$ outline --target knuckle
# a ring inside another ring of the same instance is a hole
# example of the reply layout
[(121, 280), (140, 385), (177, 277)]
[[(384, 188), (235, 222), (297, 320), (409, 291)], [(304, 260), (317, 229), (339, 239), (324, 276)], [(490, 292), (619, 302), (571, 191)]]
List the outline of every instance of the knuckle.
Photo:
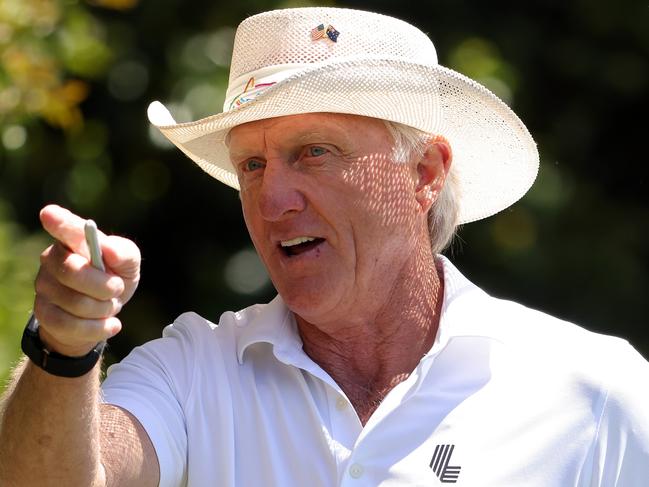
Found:
[(104, 330), (105, 326), (105, 319), (97, 319), (93, 320), (85, 320), (79, 322), (78, 332), (79, 334), (78, 339), (86, 341), (95, 343), (100, 341), (105, 338), (105, 334)]
[(103, 301), (97, 300), (91, 297), (86, 296), (82, 296), (79, 301), (78, 305), (79, 313), (90, 319), (104, 319), (113, 315), (113, 305), (111, 300)]
[(103, 279), (103, 280), (97, 290), (97, 299), (104, 301), (109, 301), (112, 299), (120, 297), (124, 291), (124, 280), (118, 276), (113, 275)]
[(70, 251), (66, 248), (62, 246), (59, 242), (55, 242), (42, 254), (45, 264), (55, 267), (60, 266), (61, 262), (62, 262), (70, 255)]
[(90, 272), (84, 271), (78, 271), (71, 276), (70, 287), (84, 294), (88, 294), (94, 297), (101, 299), (101, 295), (98, 295), (98, 291), (95, 291), (96, 285), (92, 277)]
[(77, 254), (71, 253), (69, 251), (62, 261), (61, 269), (63, 273), (70, 274), (77, 273), (80, 271), (86, 266), (86, 262)]
[(93, 271), (83, 259), (82, 257), (75, 254), (70, 254), (53, 273), (56, 280), (66, 287), (81, 293), (95, 295), (95, 290), (98, 286), (97, 277)]
[(119, 297), (124, 293), (125, 289), (125, 284), (123, 279), (118, 276), (111, 276), (108, 280), (106, 287), (106, 299), (110, 299)]
[(57, 303), (63, 309), (77, 318), (83, 320), (102, 319), (110, 316), (112, 309), (112, 305), (110, 301), (104, 301), (98, 300), (91, 296), (86, 295), (72, 290), (69, 290), (62, 295)]
[(94, 300), (87, 296), (78, 293), (74, 293), (68, 298), (69, 304), (69, 311), (80, 317), (92, 317), (94, 309)]
[(110, 287), (106, 285), (101, 285), (97, 290), (97, 291), (93, 297), (99, 301), (109, 301), (115, 297), (115, 293)]
[(58, 280), (65, 283), (69, 278), (70, 273), (73, 270), (70, 265), (71, 258), (71, 254), (68, 252), (64, 255), (59, 252), (53, 251), (47, 259), (42, 264), (44, 269), (50, 274), (51, 274)]
[(42, 265), (46, 264), (49, 260), (53, 250), (54, 245), (51, 245), (45, 249), (40, 255), (40, 262)]

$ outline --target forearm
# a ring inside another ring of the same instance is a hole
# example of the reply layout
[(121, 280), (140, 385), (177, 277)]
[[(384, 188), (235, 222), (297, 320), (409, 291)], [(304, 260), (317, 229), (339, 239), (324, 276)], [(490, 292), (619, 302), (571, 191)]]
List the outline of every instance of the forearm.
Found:
[[(128, 239), (98, 233), (96, 254), (103, 254), (103, 269), (97, 268), (89, 259), (85, 231), (87, 221), (61, 207), (49, 204), (39, 214), (44, 229), (56, 240), (40, 256), (41, 265), (35, 281), (34, 318), (38, 318), (38, 326), (30, 319), (26, 353), (39, 363), (43, 358), (42, 353), (50, 353), (47, 364), (52, 366), (52, 375), (26, 360), (17, 367), (8, 390), (0, 400), (0, 486), (102, 487), (106, 485), (106, 471), (102, 463), (101, 442), (101, 416), (99, 404), (99, 362), (88, 372), (83, 359), (60, 362), (52, 362), (52, 351), (66, 357), (86, 357), (93, 347), (118, 333), (122, 325), (116, 315), (133, 294), (139, 281), (140, 253), (136, 245)], [(108, 465), (117, 485), (123, 485), (122, 478), (135, 478), (131, 485), (143, 485), (129, 470)], [(83, 374), (73, 378), (54, 376), (54, 372), (68, 375)], [(108, 442), (106, 457), (110, 462), (111, 447)], [(137, 435), (132, 443), (140, 446), (141, 438)], [(127, 414), (115, 415), (117, 422)], [(116, 437), (115, 443), (123, 442), (123, 438)], [(87, 358), (96, 358), (96, 352)]]
[(98, 403), (99, 385), (99, 365), (86, 375), (73, 379), (53, 376), (45, 372), (26, 359), (16, 368), (12, 382), (2, 399), (0, 410), (0, 485), (23, 486), (60, 486), (64, 485), (101, 486), (105, 485), (104, 472), (100, 456), (99, 407)]

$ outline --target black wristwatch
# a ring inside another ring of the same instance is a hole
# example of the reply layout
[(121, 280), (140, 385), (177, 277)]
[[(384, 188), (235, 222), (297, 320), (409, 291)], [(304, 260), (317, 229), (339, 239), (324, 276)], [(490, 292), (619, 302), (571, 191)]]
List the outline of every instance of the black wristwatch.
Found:
[(85, 356), (77, 357), (70, 357), (46, 349), (39, 336), (38, 329), (38, 321), (32, 313), (24, 331), (21, 343), (22, 350), (27, 357), (38, 366), (48, 373), (56, 376), (72, 378), (79, 377), (89, 372), (95, 365), (101, 356), (106, 344), (105, 340), (99, 343)]

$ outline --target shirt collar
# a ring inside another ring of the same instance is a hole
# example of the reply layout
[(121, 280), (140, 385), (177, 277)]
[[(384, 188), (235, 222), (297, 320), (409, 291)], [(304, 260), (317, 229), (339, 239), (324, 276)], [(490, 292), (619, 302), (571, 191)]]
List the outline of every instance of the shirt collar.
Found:
[(297, 327), (293, 313), (287, 308), (281, 297), (277, 295), (272, 301), (264, 305), (257, 305), (252, 308), (238, 313), (250, 312), (254, 314), (244, 326), (237, 339), (237, 355), (239, 363), (243, 363), (245, 350), (251, 345), (258, 343), (268, 343), (272, 345), (275, 355), (280, 351), (302, 349), (302, 342), (298, 332)]
[(475, 314), (478, 303), (490, 296), (469, 280), (453, 265), (449, 259), (442, 255), (436, 256), (441, 263), (444, 282), (444, 295), (439, 326), (435, 341), (431, 349), (425, 356), (434, 356), (445, 347), (452, 338), (462, 336), (479, 336), (486, 337), (488, 334), (485, 327), (481, 326), (481, 322)]
[[(451, 338), (458, 336), (486, 336), (484, 328), (479, 326), (479, 322), (473, 312), (475, 300), (484, 298), (489, 296), (465, 277), (460, 272), (445, 256), (437, 255), (442, 265), (444, 284), (444, 294), (440, 321), (437, 335), (433, 346), (426, 356), (433, 356), (443, 349)], [(272, 345), (274, 354), (277, 358), (292, 356), (297, 352), (302, 352), (302, 343), (293, 314), (279, 295), (267, 304), (254, 306), (238, 313), (253, 313), (239, 335), (237, 342), (237, 356), (240, 364), (243, 363), (245, 349), (256, 343), (268, 343)]]

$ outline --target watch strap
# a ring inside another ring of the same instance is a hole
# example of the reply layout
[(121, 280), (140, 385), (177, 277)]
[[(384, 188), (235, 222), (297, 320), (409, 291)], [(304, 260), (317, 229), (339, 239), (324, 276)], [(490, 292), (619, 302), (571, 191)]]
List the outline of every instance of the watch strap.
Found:
[(63, 377), (73, 378), (82, 376), (92, 370), (101, 356), (106, 344), (105, 341), (100, 342), (86, 355), (79, 357), (69, 357), (47, 349), (41, 340), (38, 331), (38, 323), (34, 315), (32, 314), (24, 331), (21, 343), (22, 350), (31, 361), (45, 371), (53, 375)]

